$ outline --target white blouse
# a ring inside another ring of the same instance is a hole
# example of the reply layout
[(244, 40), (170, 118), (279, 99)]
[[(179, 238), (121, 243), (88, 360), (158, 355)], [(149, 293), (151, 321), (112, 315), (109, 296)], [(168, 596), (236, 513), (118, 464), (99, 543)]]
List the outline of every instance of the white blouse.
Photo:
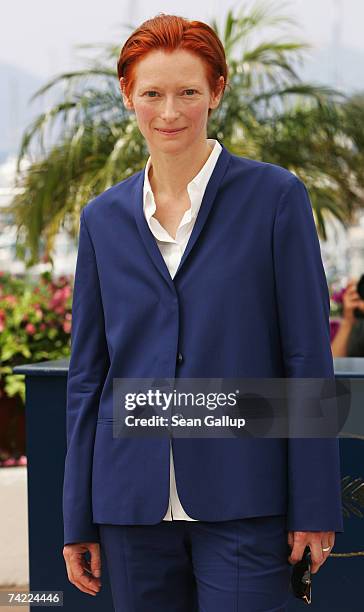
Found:
[[(202, 200), (207, 184), (212, 173), (222, 148), (219, 142), (214, 139), (206, 139), (212, 150), (209, 157), (197, 175), (186, 186), (191, 203), (191, 207), (184, 213), (176, 233), (176, 240), (172, 237), (153, 215), (156, 210), (156, 204), (149, 180), (149, 169), (151, 165), (151, 157), (149, 157), (145, 168), (143, 195), (143, 210), (150, 229), (154, 236), (172, 278), (175, 274), (191, 234)], [(187, 520), (192, 521), (197, 520), (188, 516), (182, 506), (177, 492), (173, 459), (172, 445), (170, 445), (170, 494), (169, 505), (164, 520)]]

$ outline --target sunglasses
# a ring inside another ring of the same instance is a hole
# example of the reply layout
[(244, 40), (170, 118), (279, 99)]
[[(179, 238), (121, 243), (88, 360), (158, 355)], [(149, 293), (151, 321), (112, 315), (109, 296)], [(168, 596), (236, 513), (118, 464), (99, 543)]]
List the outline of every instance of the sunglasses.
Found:
[(311, 604), (311, 552), (309, 546), (306, 546), (301, 560), (294, 565), (291, 576), (291, 584), (294, 596), (302, 600), (307, 604)]

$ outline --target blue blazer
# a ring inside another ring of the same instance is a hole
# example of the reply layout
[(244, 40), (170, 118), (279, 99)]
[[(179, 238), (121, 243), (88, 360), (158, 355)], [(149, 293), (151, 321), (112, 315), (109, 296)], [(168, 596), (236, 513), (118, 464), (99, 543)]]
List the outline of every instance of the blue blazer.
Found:
[[(113, 378), (335, 377), (329, 335), (329, 296), (311, 204), (305, 186), (294, 174), (279, 166), (236, 156), (223, 147), (207, 186), (193, 230), (173, 281), (143, 214), (143, 191), (144, 169), (106, 190), (88, 203), (81, 212), (79, 243), (74, 285), (71, 352), (67, 388), (67, 447), (63, 493), (64, 543), (99, 540), (97, 523), (128, 524), (156, 524), (164, 518), (169, 500), (169, 438), (113, 438)], [(287, 513), (287, 530), (343, 530), (338, 438), (177, 438), (172, 439), (177, 488), (183, 506), (190, 517), (206, 521), (221, 521), (246, 517)]]

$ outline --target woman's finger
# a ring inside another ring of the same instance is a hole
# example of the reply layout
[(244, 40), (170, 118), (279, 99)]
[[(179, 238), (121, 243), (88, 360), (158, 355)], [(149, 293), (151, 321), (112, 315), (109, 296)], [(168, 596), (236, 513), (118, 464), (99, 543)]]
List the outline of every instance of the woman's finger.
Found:
[(321, 540), (319, 541), (315, 540), (315, 541), (310, 542), (311, 558), (311, 573), (316, 573), (321, 565), (325, 559), (324, 558), (324, 554), (325, 554), (322, 550)]

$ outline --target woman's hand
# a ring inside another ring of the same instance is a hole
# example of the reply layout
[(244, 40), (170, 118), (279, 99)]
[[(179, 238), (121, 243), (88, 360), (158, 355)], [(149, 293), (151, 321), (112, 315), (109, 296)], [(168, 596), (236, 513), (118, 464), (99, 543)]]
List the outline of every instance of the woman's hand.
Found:
[[(66, 564), (67, 572), (69, 581), (82, 591), (91, 595), (96, 595), (101, 587), (101, 583), (100, 579), (101, 573), (101, 564), (100, 547), (99, 543), (72, 543), (64, 546), (63, 550), (63, 554)], [(91, 557), (91, 561), (86, 560), (84, 554), (89, 550)]]
[[(288, 560), (292, 565), (301, 560), (305, 547), (308, 545), (311, 551), (311, 573), (313, 574), (317, 573), (318, 569), (326, 560), (330, 554), (335, 542), (335, 531), (324, 532), (326, 531), (288, 531), (288, 543), (292, 550)], [(330, 546), (330, 550), (326, 551), (327, 552), (321, 550)]]
[(355, 308), (358, 308), (364, 312), (364, 300), (361, 299), (357, 291), (357, 279), (350, 279), (343, 295), (343, 321), (353, 324), (355, 323), (356, 319), (354, 312)]
[(357, 279), (354, 278), (349, 281), (343, 294), (343, 313), (339, 328), (331, 343), (331, 348), (333, 357), (343, 357), (347, 356), (348, 341), (354, 325), (357, 319), (354, 313), (355, 308), (358, 308), (364, 312), (364, 300), (361, 299), (357, 291)]

